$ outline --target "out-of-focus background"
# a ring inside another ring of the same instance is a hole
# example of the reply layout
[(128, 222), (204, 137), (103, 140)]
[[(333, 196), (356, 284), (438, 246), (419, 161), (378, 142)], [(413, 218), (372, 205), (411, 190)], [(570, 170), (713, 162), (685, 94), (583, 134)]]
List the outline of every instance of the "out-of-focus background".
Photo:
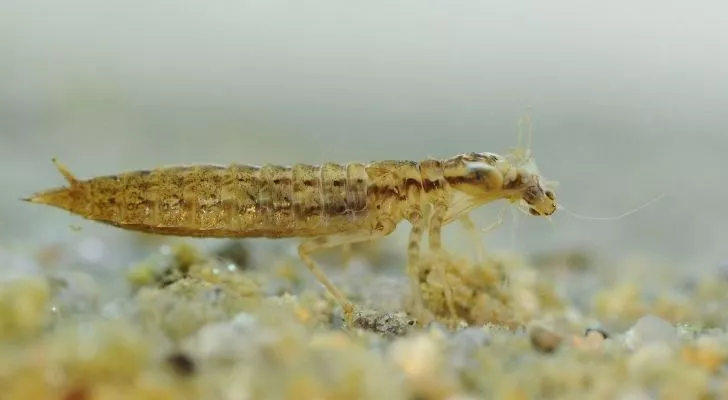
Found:
[[(618, 221), (587, 221), (560, 212), (549, 222), (522, 215), (483, 239), (490, 250), (546, 251), (583, 246), (615, 259), (643, 257), (665, 263), (663, 268), (685, 273), (717, 267), (726, 260), (725, 174), (728, 139), (724, 129), (728, 100), (728, 9), (719, 2), (611, 1), (600, 6), (579, 1), (391, 2), (280, 1), (276, 0), (200, 2), (152, 1), (99, 2), (95, 1), (38, 2), (5, 0), (0, 10), (0, 247), (20, 251), (72, 238), (90, 259), (105, 254), (122, 254), (131, 234), (84, 221), (59, 210), (18, 202), (18, 198), (64, 182), (49, 160), (55, 155), (80, 178), (179, 163), (280, 163), (447, 157), (467, 151), (503, 152), (516, 143), (516, 121), (531, 107), (534, 121), (533, 152), (545, 177), (561, 182), (556, 195), (566, 208), (591, 216), (616, 216), (664, 193), (663, 200)], [(491, 224), (500, 204), (473, 213), (479, 227)], [(460, 226), (446, 229), (449, 245), (469, 244)], [(386, 243), (402, 251), (408, 227), (405, 223)]]

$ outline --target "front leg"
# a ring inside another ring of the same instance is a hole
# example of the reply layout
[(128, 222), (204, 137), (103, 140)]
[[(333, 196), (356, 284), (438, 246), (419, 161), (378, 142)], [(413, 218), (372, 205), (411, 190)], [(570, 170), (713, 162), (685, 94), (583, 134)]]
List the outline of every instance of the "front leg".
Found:
[[(476, 249), (477, 262), (480, 263), (485, 261), (485, 253), (481, 238), (478, 234), (476, 226), (470, 217), (466, 214), (460, 218), (460, 221), (472, 239)], [(497, 220), (481, 230), (482, 234), (487, 234), (503, 225), (505, 214), (508, 210), (508, 206), (506, 206), (498, 213)]]
[(474, 247), (475, 245), (476, 257), (476, 262), (479, 263), (483, 262), (485, 259), (483, 246), (480, 237), (477, 233), (476, 227), (470, 216), (466, 214), (459, 219), (461, 223), (464, 227), (473, 242)]

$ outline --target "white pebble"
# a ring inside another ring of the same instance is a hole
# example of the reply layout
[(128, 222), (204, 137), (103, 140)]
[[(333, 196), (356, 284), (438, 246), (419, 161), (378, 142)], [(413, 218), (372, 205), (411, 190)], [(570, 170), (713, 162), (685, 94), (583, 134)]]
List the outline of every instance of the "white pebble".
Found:
[(257, 330), (260, 329), (254, 316), (246, 313), (240, 313), (232, 319), (227, 321), (209, 324), (203, 327), (193, 336), (186, 340), (184, 346), (187, 351), (202, 358), (250, 358), (256, 350), (257, 340), (259, 337)]
[(625, 336), (625, 344), (630, 350), (634, 351), (647, 344), (655, 343), (658, 344), (660, 343), (672, 346), (677, 344), (679, 339), (676, 329), (672, 324), (654, 315), (646, 315), (638, 320), (633, 327), (628, 330)]

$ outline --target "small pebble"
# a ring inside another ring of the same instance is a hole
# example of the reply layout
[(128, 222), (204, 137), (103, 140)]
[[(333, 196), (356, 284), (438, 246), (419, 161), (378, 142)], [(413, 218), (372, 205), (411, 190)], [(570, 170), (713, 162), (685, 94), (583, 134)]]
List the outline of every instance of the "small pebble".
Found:
[(467, 328), (454, 334), (450, 341), (449, 350), (451, 364), (457, 368), (468, 368), (466, 367), (477, 365), (477, 361), (473, 359), (473, 355), (480, 349), (488, 345), (491, 341), (491, 336), (487, 331), (481, 328)]
[(558, 348), (563, 341), (563, 337), (554, 332), (543, 327), (536, 326), (530, 331), (530, 337), (531, 343), (536, 350), (545, 353), (552, 353)]
[(353, 322), (355, 327), (381, 334), (387, 337), (403, 336), (410, 331), (411, 327), (415, 325), (415, 321), (408, 317), (403, 313), (380, 313), (372, 311), (356, 311)]
[(605, 340), (609, 339), (609, 334), (601, 329), (588, 328), (583, 337), (573, 336), (572, 343), (575, 348), (582, 350), (598, 350), (602, 348)]
[(663, 366), (668, 364), (674, 360), (674, 351), (671, 347), (664, 343), (655, 342), (657, 343), (649, 343), (642, 346), (629, 358), (627, 365), (631, 373), (637, 373), (649, 370), (659, 366)]
[(227, 243), (216, 251), (214, 255), (233, 264), (235, 270), (244, 269), (249, 266), (250, 258), (250, 253), (248, 248), (242, 241), (236, 240), (232, 240)]
[(47, 312), (51, 295), (51, 288), (46, 280), (38, 278), (25, 278), (10, 282), (3, 282), (0, 286), (0, 341), (30, 335), (42, 329), (47, 320)]
[(647, 344), (654, 343), (663, 343), (670, 346), (675, 346), (678, 342), (678, 337), (676, 329), (672, 324), (654, 315), (646, 315), (638, 320), (633, 327), (629, 329), (625, 335), (625, 344), (630, 350), (634, 351)]
[(682, 360), (689, 364), (703, 368), (709, 372), (714, 373), (718, 372), (726, 360), (726, 354), (721, 345), (716, 341), (708, 339), (704, 339), (702, 340), (698, 340), (697, 343), (686, 346), (681, 349), (681, 356)]
[(421, 334), (413, 338), (401, 338), (395, 341), (390, 348), (390, 356), (408, 377), (418, 379), (422, 378), (426, 379), (430, 379), (437, 376), (437, 372), (441, 365), (442, 359), (442, 355), (440, 347), (436, 340), (425, 334)]
[(256, 351), (256, 338), (262, 333), (255, 317), (246, 313), (241, 313), (229, 321), (209, 324), (203, 327), (191, 337), (186, 340), (184, 345), (187, 350), (195, 356), (201, 358), (241, 358), (248, 357)]
[(585, 332), (584, 336), (588, 338), (594, 336), (601, 336), (603, 340), (604, 339), (608, 339), (610, 336), (607, 332), (599, 328), (587, 328)]
[(95, 279), (87, 273), (75, 271), (62, 271), (64, 272), (52, 275), (50, 282), (53, 290), (53, 297), (52, 301), (57, 308), (64, 314), (80, 314), (84, 313), (89, 314), (97, 311), (100, 303), (101, 290)]

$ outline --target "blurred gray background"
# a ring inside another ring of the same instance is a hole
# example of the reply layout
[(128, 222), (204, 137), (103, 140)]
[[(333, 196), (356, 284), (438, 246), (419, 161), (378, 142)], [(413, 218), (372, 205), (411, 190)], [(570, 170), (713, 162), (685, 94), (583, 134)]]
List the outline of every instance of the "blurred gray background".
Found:
[[(1, 0), (0, 4), (0, 247), (22, 252), (70, 238), (91, 249), (101, 241), (111, 250), (130, 234), (90, 223), (58, 210), (22, 203), (17, 198), (64, 182), (49, 160), (55, 155), (79, 176), (85, 177), (170, 164), (205, 163), (281, 163), (446, 157), (469, 151), (504, 152), (516, 143), (516, 122), (532, 106), (534, 127), (533, 151), (544, 176), (560, 182), (557, 194), (563, 205), (576, 212), (593, 216), (616, 216), (664, 193), (662, 201), (618, 221), (586, 221), (559, 212), (552, 223), (523, 215), (482, 239), (493, 250), (545, 251), (584, 246), (606, 257), (650, 259), (676, 272), (716, 267), (726, 260), (726, 160), (725, 112), (728, 106), (728, 8), (720, 2), (612, 1), (599, 6), (580, 1), (380, 1), (358, 2), (273, 0), (197, 2), (127, 0), (123, 2), (74, 1), (46, 2)], [(491, 224), (500, 204), (472, 214), (480, 226)], [(451, 246), (469, 244), (458, 225), (445, 230)], [(386, 243), (402, 251), (408, 227), (405, 223)], [(84, 227), (76, 233), (68, 225)]]

